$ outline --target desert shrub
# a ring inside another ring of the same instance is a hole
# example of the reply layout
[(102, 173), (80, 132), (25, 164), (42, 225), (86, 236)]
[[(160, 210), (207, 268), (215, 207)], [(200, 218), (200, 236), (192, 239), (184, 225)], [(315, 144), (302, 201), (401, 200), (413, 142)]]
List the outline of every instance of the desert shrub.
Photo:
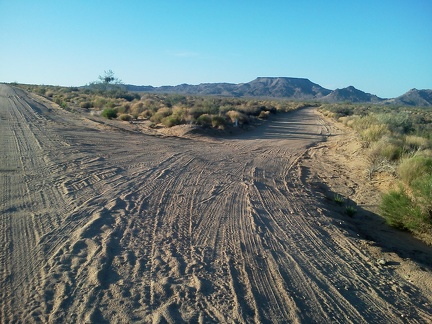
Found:
[(217, 114), (219, 111), (219, 105), (220, 107), (218, 100), (214, 98), (205, 98), (202, 103), (202, 107), (203, 111), (207, 114)]
[(232, 123), (236, 123), (234, 122), (238, 121), (240, 114), (238, 111), (230, 110), (232, 111), (229, 111), (225, 114), (228, 116)]
[(416, 204), (420, 207), (425, 218), (432, 225), (432, 174), (430, 174), (425, 176), (418, 178), (412, 181), (411, 188)]
[(132, 103), (130, 111), (132, 115), (136, 115), (137, 116), (141, 114), (145, 109), (144, 104), (143, 102), (137, 102), (133, 104)]
[(118, 114), (125, 114), (129, 112), (130, 110), (130, 104), (126, 103), (128, 104), (123, 104), (116, 108)]
[(58, 104), (61, 108), (66, 109), (68, 109), (68, 107), (67, 103), (62, 96), (57, 96), (54, 98), (54, 102)]
[(223, 117), (218, 115), (214, 115), (211, 120), (212, 126), (216, 128), (224, 128), (224, 127), (226, 123), (226, 119)]
[(121, 114), (117, 117), (121, 120), (124, 121), (128, 121), (132, 120), (132, 116), (128, 114), (122, 113), (124, 114)]
[(198, 106), (196, 106), (189, 109), (189, 113), (191, 116), (192, 120), (197, 120), (201, 115), (206, 114), (210, 114), (204, 107)]
[(393, 132), (401, 134), (406, 134), (411, 131), (413, 126), (412, 121), (408, 113), (403, 112), (393, 113), (388, 113), (376, 114), (376, 117), (379, 122), (387, 125), (389, 129)]
[(258, 105), (257, 103), (251, 102), (251, 103), (241, 106), (238, 110), (243, 113), (247, 115), (258, 116), (261, 112), (261, 111), (265, 110), (265, 106)]
[(204, 126), (210, 126), (212, 122), (212, 118), (211, 115), (207, 114), (202, 114), (196, 119), (196, 123), (199, 125)]
[(139, 99), (140, 97), (139, 95), (135, 93), (131, 93), (126, 91), (119, 90), (114, 92), (111, 95), (112, 97), (120, 99), (125, 99), (125, 100), (130, 102), (136, 99)]
[(150, 118), (153, 114), (153, 112), (151, 110), (147, 109), (145, 109), (140, 115), (141, 117), (146, 118)]
[(117, 106), (115, 101), (109, 100), (111, 101), (107, 101), (105, 105), (106, 108), (115, 108)]
[(384, 159), (388, 161), (397, 161), (401, 157), (403, 152), (402, 143), (392, 138), (387, 137), (383, 137), (372, 145), (369, 153), (372, 159)]
[(250, 121), (249, 117), (245, 114), (238, 111), (229, 111), (225, 114), (228, 116), (232, 123), (235, 123), (236, 121), (240, 124), (246, 124), (250, 122)]
[(92, 102), (88, 101), (84, 101), (80, 103), (80, 107), (82, 108), (89, 109), (87, 108), (91, 108), (93, 107)]
[(117, 116), (117, 111), (115, 109), (111, 108), (106, 108), (102, 111), (101, 116), (106, 118), (109, 119), (116, 118)]
[(234, 110), (237, 108), (232, 105), (224, 105), (220, 107), (219, 108), (219, 113), (221, 114), (225, 114), (229, 111)]
[(36, 91), (34, 91), (38, 94), (44, 96), (47, 90), (47, 89), (43, 87), (36, 89)]
[(386, 125), (382, 124), (374, 124), (372, 125), (371, 125), (367, 128), (361, 131), (360, 134), (363, 140), (370, 143), (371, 142), (375, 142), (377, 141), (385, 135), (389, 134), (389, 131)]
[(178, 94), (168, 94), (164, 100), (164, 104), (168, 107), (172, 107), (177, 104), (182, 103), (180, 104), (184, 104), (187, 102), (187, 98), (185, 96)]
[(183, 122), (188, 119), (188, 109), (184, 107), (180, 106), (174, 106), (172, 110), (172, 115), (176, 117), (180, 122)]
[(163, 120), (162, 119), (170, 115), (172, 111), (171, 110), (170, 108), (164, 107), (162, 108), (161, 108), (154, 114), (153, 115), (150, 119), (150, 120), (155, 123), (159, 123)]
[(419, 230), (424, 223), (424, 217), (419, 207), (414, 206), (410, 198), (404, 189), (401, 187), (397, 190), (393, 190), (388, 193), (383, 195), (380, 205), (381, 214), (389, 225), (398, 229), (415, 231)]
[(406, 136), (405, 137), (405, 144), (408, 149), (413, 150), (423, 150), (431, 147), (430, 142), (427, 138), (422, 137), (413, 135), (408, 135)]
[(156, 102), (155, 101), (155, 100), (148, 98), (144, 98), (140, 99), (144, 101), (142, 101), (145, 108), (147, 108), (154, 107)]
[(251, 117), (243, 113), (240, 113), (239, 118), (239, 123), (242, 124), (249, 124), (251, 120)]
[(332, 111), (334, 114), (334, 116), (336, 119), (343, 116), (347, 116), (352, 115), (353, 111), (349, 107), (343, 106), (338, 106), (340, 107), (335, 107)]
[(373, 115), (366, 115), (368, 116), (364, 116), (354, 119), (354, 122), (352, 123), (352, 127), (356, 130), (360, 132), (360, 131), (365, 130), (374, 125), (378, 124), (378, 122), (375, 116)]
[(181, 120), (178, 117), (171, 115), (170, 116), (164, 117), (161, 121), (162, 124), (167, 127), (170, 127), (181, 124)]
[(93, 100), (93, 107), (98, 108), (103, 108), (105, 105), (107, 101), (105, 98), (101, 97), (98, 97)]
[(420, 177), (426, 176), (432, 174), (432, 158), (424, 156), (416, 156), (402, 160), (398, 167), (397, 172), (402, 181), (409, 185), (413, 182), (412, 181)]

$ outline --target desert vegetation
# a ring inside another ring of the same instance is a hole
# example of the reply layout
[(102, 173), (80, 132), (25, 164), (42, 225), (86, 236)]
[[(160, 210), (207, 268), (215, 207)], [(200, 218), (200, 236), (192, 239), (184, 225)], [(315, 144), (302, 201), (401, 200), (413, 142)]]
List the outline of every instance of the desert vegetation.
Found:
[(388, 192), (383, 194), (380, 207), (381, 214), (391, 226), (401, 229), (410, 231), (420, 236), (429, 236), (432, 228), (432, 110), (424, 108), (391, 107), (387, 106), (342, 104), (322, 105), (322, 112), (357, 131), (361, 138), (370, 163), (368, 174), (370, 179), (381, 173), (391, 173), (397, 180), (395, 186)]
[(122, 84), (108, 85), (101, 82), (91, 84), (85, 87), (70, 87), (27, 85), (21, 85), (25, 90), (33, 92), (46, 98), (56, 103), (62, 108), (73, 111), (85, 110), (109, 119), (116, 119), (120, 121), (149, 120), (153, 126), (170, 127), (183, 124), (192, 124), (219, 129), (223, 129), (228, 126), (233, 125), (241, 127), (266, 118), (271, 114), (289, 111), (308, 106), (318, 105), (314, 103), (281, 100), (263, 100), (202, 96), (190, 96), (175, 94), (129, 93)]

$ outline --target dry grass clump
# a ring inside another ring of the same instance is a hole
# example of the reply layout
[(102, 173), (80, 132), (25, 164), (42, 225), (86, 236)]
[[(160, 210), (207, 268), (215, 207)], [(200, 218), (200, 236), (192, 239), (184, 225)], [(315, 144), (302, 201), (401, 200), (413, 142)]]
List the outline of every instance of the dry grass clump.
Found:
[(119, 119), (123, 121), (130, 121), (134, 118), (130, 115), (128, 114), (121, 114), (118, 116), (118, 120)]
[(402, 160), (397, 169), (397, 173), (401, 180), (405, 183), (409, 185), (416, 179), (422, 177), (432, 174), (432, 158), (423, 156), (415, 156), (410, 158), (406, 158)]
[(364, 129), (360, 132), (362, 139), (368, 143), (375, 142), (382, 138), (383, 136), (391, 134), (387, 126), (382, 124), (373, 124)]
[(405, 143), (405, 145), (408, 147), (412, 150), (425, 150), (431, 148), (431, 142), (429, 139), (422, 137), (414, 135), (408, 135), (404, 137)]
[(403, 151), (401, 141), (390, 137), (384, 136), (381, 139), (374, 143), (370, 146), (369, 155), (377, 158), (384, 159), (391, 162), (397, 161), (402, 155)]

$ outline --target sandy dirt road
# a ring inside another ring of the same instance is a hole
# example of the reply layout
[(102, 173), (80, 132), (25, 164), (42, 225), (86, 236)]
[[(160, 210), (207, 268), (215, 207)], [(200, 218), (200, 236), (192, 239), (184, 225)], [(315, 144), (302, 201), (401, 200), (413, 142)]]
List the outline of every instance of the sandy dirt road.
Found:
[(0, 323), (27, 323), (38, 322), (61, 323), (199, 322), (276, 323), (426, 323), (432, 321), (430, 297), (396, 273), (376, 264), (354, 238), (346, 235), (313, 194), (299, 163), (308, 148), (323, 141), (331, 132), (331, 126), (309, 108), (284, 115), (251, 132), (225, 139), (206, 140), (157, 137), (104, 125), (81, 116), (45, 106), (33, 100), (23, 91), (0, 84)]

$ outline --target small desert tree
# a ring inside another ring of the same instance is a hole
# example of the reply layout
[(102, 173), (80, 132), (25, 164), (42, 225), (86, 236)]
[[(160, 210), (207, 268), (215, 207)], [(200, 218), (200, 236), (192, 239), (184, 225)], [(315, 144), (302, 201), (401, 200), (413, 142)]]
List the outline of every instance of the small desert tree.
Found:
[(109, 70), (104, 72), (103, 76), (99, 75), (98, 80), (98, 81), (91, 82), (89, 85), (90, 89), (96, 90), (96, 91), (101, 93), (113, 95), (115, 96), (116, 93), (123, 93), (124, 91), (124, 87), (121, 80), (119, 78), (115, 77), (113, 70)]

